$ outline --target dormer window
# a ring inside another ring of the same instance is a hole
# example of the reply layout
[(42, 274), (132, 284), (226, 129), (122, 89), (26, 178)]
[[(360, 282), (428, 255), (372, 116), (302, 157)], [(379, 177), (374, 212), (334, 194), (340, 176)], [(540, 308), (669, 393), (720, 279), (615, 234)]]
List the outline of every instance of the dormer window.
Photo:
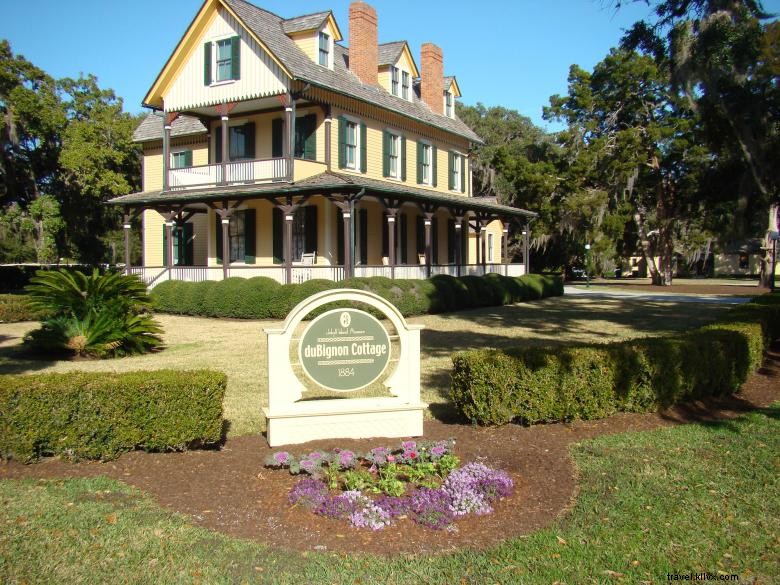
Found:
[(326, 33), (321, 31), (319, 34), (319, 65), (330, 68), (331, 41), (330, 36)]
[(453, 100), (453, 95), (451, 91), (448, 90), (444, 92), (445, 112), (446, 116), (451, 118), (454, 117)]
[(402, 93), (401, 97), (406, 100), (409, 100), (410, 86), (410, 74), (404, 70), (402, 73)]

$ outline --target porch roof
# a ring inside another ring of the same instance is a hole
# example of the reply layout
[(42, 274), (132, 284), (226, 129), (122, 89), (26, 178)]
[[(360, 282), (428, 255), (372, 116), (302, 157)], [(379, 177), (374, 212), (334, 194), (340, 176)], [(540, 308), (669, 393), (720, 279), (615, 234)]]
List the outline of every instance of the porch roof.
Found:
[(537, 214), (531, 211), (496, 203), (494, 198), (478, 198), (442, 193), (421, 188), (394, 184), (364, 177), (330, 171), (327, 171), (297, 182), (272, 183), (256, 185), (236, 185), (199, 189), (139, 192), (113, 198), (106, 203), (137, 208), (169, 207), (197, 203), (211, 203), (225, 200), (270, 199), (281, 196), (294, 196), (320, 194), (356, 194), (365, 188), (365, 195), (419, 203), (426, 203), (448, 208), (506, 217), (536, 218)]

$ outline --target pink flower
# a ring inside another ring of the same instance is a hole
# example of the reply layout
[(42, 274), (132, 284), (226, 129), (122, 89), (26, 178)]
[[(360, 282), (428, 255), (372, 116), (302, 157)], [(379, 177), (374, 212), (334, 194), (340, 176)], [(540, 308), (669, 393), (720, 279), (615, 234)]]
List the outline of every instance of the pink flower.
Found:
[(393, 462), (395, 461), (395, 457), (392, 455), (388, 455), (387, 457), (387, 461), (389, 462)]
[(419, 455), (416, 452), (412, 451), (410, 452), (409, 452), (408, 456), (413, 459), (414, 458), (415, 458)]

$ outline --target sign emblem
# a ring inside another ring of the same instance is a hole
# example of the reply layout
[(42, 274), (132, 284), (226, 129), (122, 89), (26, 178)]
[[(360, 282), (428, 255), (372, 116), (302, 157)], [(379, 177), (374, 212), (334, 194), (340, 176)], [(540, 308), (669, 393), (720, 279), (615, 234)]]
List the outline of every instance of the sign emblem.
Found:
[(380, 377), (389, 363), (390, 355), (390, 341), (387, 331), (377, 319), (366, 312), (354, 309), (336, 309), (327, 312), (314, 319), (303, 332), (299, 347), (299, 359), (305, 373), (314, 382), (330, 390), (347, 392), (357, 390), (368, 386)]

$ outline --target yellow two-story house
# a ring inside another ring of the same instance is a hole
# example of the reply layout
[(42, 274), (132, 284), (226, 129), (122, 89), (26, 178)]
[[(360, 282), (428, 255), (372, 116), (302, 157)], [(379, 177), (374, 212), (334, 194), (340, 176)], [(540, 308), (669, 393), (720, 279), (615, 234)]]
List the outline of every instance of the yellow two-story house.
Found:
[(241, 0), (206, 0), (146, 95), (143, 104), (153, 110), (135, 131), (135, 140), (143, 146), (143, 191), (111, 200), (124, 207), (126, 236), (135, 217), (142, 216), (143, 267), (128, 267), (152, 286), (164, 279), (201, 280), (241, 276), (268, 276), (281, 282), (383, 275), (393, 278), (424, 278), (437, 274), (483, 274), (490, 271), (516, 276), (526, 273), (527, 239), (521, 264), (508, 262), (509, 229), (521, 231), (535, 214), (472, 195), (470, 156), (480, 138), (455, 115), (455, 100), (462, 95), (455, 76), (445, 76), (441, 49), (432, 43), (421, 46), (419, 67), (406, 41), (379, 44), (377, 12), (365, 2), (354, 2), (349, 9), (349, 48), (344, 47), (341, 29), (330, 11), (286, 19)]

